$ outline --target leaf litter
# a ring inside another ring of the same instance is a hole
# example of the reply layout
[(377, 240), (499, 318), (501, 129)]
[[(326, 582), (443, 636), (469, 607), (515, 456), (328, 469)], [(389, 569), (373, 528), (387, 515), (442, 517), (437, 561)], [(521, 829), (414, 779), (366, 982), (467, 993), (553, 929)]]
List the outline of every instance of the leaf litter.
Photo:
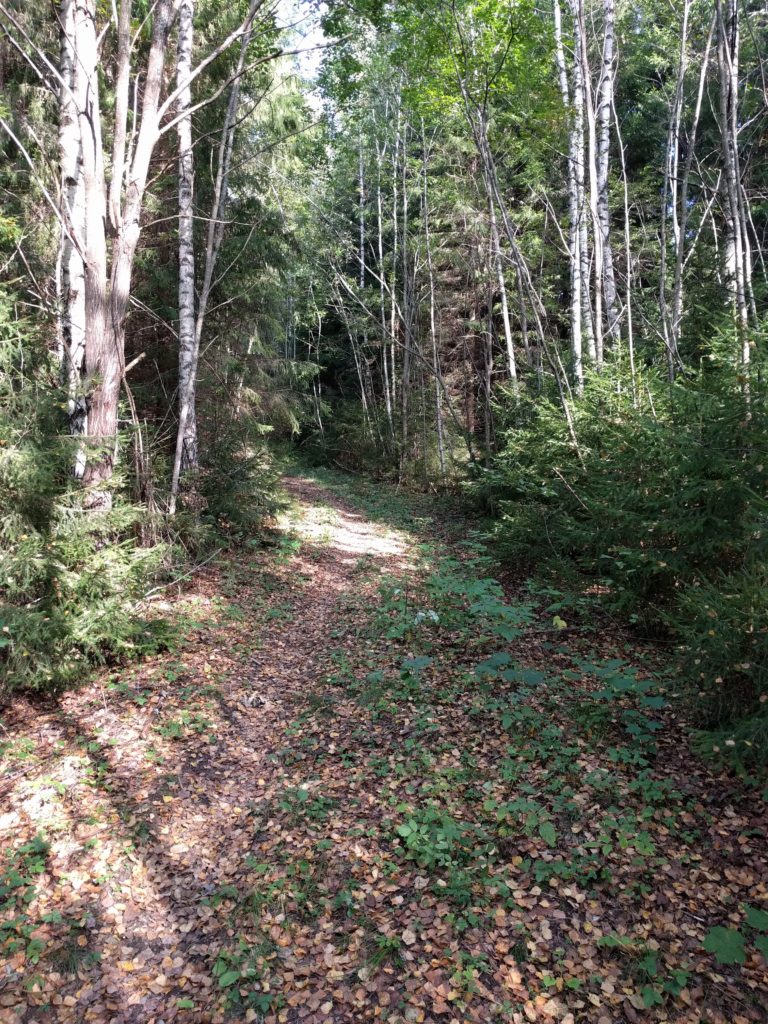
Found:
[(359, 487), (359, 493), (289, 477), (293, 505), (266, 549), (210, 567), (168, 611), (183, 625), (180, 649), (105, 675), (54, 702), (19, 701), (3, 716), (0, 896), (0, 1022), (343, 1022), (671, 1022), (729, 1024), (768, 1020), (768, 879), (765, 795), (693, 757), (672, 698), (674, 682), (651, 672), (652, 652), (552, 621), (535, 600), (488, 577), (488, 560), (472, 546), (448, 542), (429, 505)]

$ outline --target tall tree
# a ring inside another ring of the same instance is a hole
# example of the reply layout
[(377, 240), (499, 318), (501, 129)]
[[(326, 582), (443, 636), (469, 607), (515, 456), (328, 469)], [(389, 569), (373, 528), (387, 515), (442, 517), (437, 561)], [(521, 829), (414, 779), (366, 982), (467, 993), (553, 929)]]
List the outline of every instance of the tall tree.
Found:
[(740, 6), (737, 0), (716, 0), (718, 41), (718, 67), (720, 83), (720, 126), (723, 160), (723, 201), (727, 238), (725, 271), (730, 293), (742, 361), (746, 366), (750, 361), (749, 314), (748, 303), (750, 299), (752, 260), (743, 189), (739, 137), (740, 53), (741, 41)]
[[(75, 45), (77, 37), (75, 29), (76, 0), (63, 0), (60, 9), (59, 116), (59, 147), (61, 226), (59, 264), (60, 295), (59, 304), (60, 359), (63, 379), (67, 392), (69, 428), (73, 436), (87, 433), (87, 406), (83, 392), (83, 369), (85, 354), (86, 308), (84, 244), (86, 239), (85, 220), (86, 211), (82, 169), (83, 157), (78, 116), (78, 110), (84, 106), (86, 81), (83, 62)], [(81, 448), (76, 455), (74, 472), (79, 479), (85, 471), (85, 451)]]
[[(179, 360), (179, 427), (177, 444), (184, 446), (180, 459), (178, 451), (175, 458), (186, 467), (197, 465), (197, 442), (195, 400), (195, 386), (199, 348), (196, 341), (194, 223), (193, 216), (194, 181), (194, 160), (192, 130), (190, 77), (192, 69), (194, 10), (194, 0), (180, 0), (177, 63), (179, 165)], [(176, 488), (172, 487), (170, 512), (175, 511)], [(173, 484), (179, 478), (175, 474)]]
[(610, 184), (610, 146), (614, 96), (614, 81), (616, 62), (615, 9), (614, 0), (603, 0), (603, 33), (602, 60), (597, 91), (597, 158), (596, 163), (597, 215), (602, 261), (602, 291), (608, 337), (613, 344), (618, 340), (619, 331), (613, 253), (611, 237)]
[(568, 208), (568, 242), (570, 269), (570, 327), (573, 373), (577, 391), (582, 392), (584, 377), (582, 339), (582, 268), (580, 222), (582, 216), (579, 176), (579, 169), (582, 164), (582, 135), (578, 104), (572, 112), (562, 24), (562, 15), (559, 0), (554, 0), (554, 26), (558, 72), (561, 94), (568, 121), (568, 151), (567, 174)]
[(171, 480), (170, 513), (175, 513), (182, 472), (197, 469), (199, 460), (196, 403), (197, 374), (200, 346), (218, 258), (224, 236), (229, 174), (231, 165), (243, 77), (246, 71), (249, 49), (253, 35), (255, 18), (266, 0), (250, 0), (248, 12), (242, 26), (238, 59), (231, 78), (225, 115), (218, 133), (216, 172), (210, 213), (208, 218), (202, 280), (196, 313), (194, 303), (194, 266), (191, 210), (193, 166), (189, 84), (194, 73), (191, 68), (192, 24), (192, 10), (182, 52), (181, 33), (179, 43), (179, 82), (177, 89), (181, 103), (177, 117), (180, 127), (180, 173), (189, 183), (189, 207), (185, 215), (180, 208), (180, 267), (182, 244), (188, 262), (185, 268), (185, 303), (181, 301), (182, 280), (180, 276), (179, 419)]

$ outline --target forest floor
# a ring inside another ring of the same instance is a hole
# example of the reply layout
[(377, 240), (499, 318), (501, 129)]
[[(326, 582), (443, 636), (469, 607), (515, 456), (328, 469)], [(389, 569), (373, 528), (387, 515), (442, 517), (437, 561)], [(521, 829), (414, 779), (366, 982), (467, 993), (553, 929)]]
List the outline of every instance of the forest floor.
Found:
[(267, 547), (206, 567), (187, 590), (157, 609), (181, 624), (178, 649), (103, 675), (55, 702), (19, 702), (3, 716), (0, 821), (0, 1021), (5, 1022), (354, 1022), (679, 1022), (768, 1022), (768, 851), (765, 795), (703, 764), (691, 752), (660, 657), (599, 619), (589, 603), (566, 608), (547, 588), (502, 588), (482, 547), (442, 528), (452, 511), (433, 498), (410, 498), (370, 485), (301, 476), (285, 479), (290, 502)]

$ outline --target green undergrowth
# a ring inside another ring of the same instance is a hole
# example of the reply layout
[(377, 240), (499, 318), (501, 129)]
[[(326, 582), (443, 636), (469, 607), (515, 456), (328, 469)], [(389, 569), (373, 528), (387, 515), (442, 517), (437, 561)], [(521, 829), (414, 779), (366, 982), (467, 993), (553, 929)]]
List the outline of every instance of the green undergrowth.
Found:
[(589, 382), (583, 397), (573, 400), (574, 433), (570, 434), (558, 403), (524, 395), (507, 411), (498, 452), (490, 469), (479, 475), (469, 489), (474, 499), (497, 517), (492, 533), (493, 550), (505, 560), (549, 576), (556, 588), (591, 594), (597, 605), (639, 632), (677, 644), (677, 663), (689, 717), (698, 730), (697, 749), (748, 774), (761, 774), (768, 762), (768, 621), (765, 603), (768, 443), (764, 369), (756, 364), (749, 388), (715, 346), (696, 373), (671, 384), (647, 373), (634, 388), (614, 367)]
[[(378, 486), (374, 482), (323, 467), (309, 470), (314, 479), (361, 507), (372, 520), (408, 530), (430, 549), (430, 538), (440, 534), (451, 542), (453, 556), (435, 573), (421, 608), (415, 607), (407, 585), (394, 587), (399, 621), (387, 627), (407, 637), (414, 630), (409, 615), (427, 617), (441, 588), (451, 588), (454, 571), (490, 574), (510, 559), (528, 563), (533, 574), (520, 588), (531, 599), (515, 605), (546, 619), (551, 630), (576, 628), (581, 636), (597, 635), (610, 624), (605, 611), (619, 621), (628, 617), (641, 634), (663, 628), (660, 662), (672, 646), (678, 683), (673, 693), (691, 726), (691, 742), (698, 754), (735, 771), (748, 783), (760, 785), (768, 743), (768, 699), (763, 662), (768, 626), (764, 613), (765, 568), (760, 555), (765, 514), (759, 493), (761, 464), (754, 465), (720, 509), (725, 478), (735, 471), (734, 462), (754, 461), (762, 449), (750, 450), (743, 439), (719, 450), (696, 494), (674, 495), (679, 481), (692, 487), (708, 433), (738, 431), (742, 421), (759, 434), (763, 416), (736, 421), (728, 379), (715, 386), (709, 379), (680, 399), (698, 410), (688, 466), (666, 468), (662, 489), (654, 496), (652, 474), (631, 503), (618, 493), (626, 522), (607, 529), (593, 517), (612, 514), (605, 503), (612, 486), (635, 487), (642, 466), (611, 482), (621, 456), (637, 458), (644, 442), (627, 438), (648, 412), (633, 408), (628, 395), (592, 398), (616, 406), (606, 429), (617, 433), (617, 440), (602, 434), (593, 452), (587, 439), (582, 453), (598, 460), (594, 516), (571, 494), (573, 527), (552, 529), (553, 518), (567, 514), (558, 474), (550, 484), (534, 483), (549, 471), (542, 459), (534, 461), (535, 446), (523, 457), (524, 436), (515, 427), (515, 474), (539, 494), (534, 501), (514, 492), (502, 460), (483, 479), (484, 494), (492, 502), (497, 521), (477, 519), (466, 499), (453, 494), (433, 495)], [(636, 544), (637, 565), (606, 554), (598, 573), (588, 573), (590, 552), (608, 551), (611, 529), (623, 529)], [(569, 447), (552, 426), (560, 411), (538, 408), (527, 430), (550, 435), (564, 460)], [(671, 540), (663, 516), (687, 508), (682, 521), (687, 534)], [(677, 567), (685, 557), (697, 569), (686, 585), (661, 548), (671, 546)], [(739, 547), (725, 528), (735, 516), (741, 520)], [(651, 467), (661, 454), (651, 437), (644, 459)], [(718, 545), (728, 552), (729, 571), (716, 570)], [(577, 462), (579, 488), (593, 472)], [(671, 572), (668, 589), (657, 588), (658, 573)], [(654, 600), (650, 605), (636, 587), (644, 587)], [(542, 544), (539, 526), (546, 526), (547, 542)], [(590, 531), (592, 549), (586, 548), (585, 531)], [(685, 419), (687, 407), (681, 406), (676, 415)], [(614, 441), (619, 455), (608, 455)], [(661, 429), (652, 416), (652, 430)], [(656, 501), (656, 512), (646, 503)]]
[[(277, 507), (274, 466), (263, 442), (249, 439), (242, 425), (207, 447), (212, 456), (193, 483), (186, 479), (180, 510), (173, 519), (164, 517), (147, 495), (157, 481), (146, 481), (142, 488), (134, 477), (139, 442), (152, 448), (152, 440), (124, 430), (119, 437), (114, 475), (109, 484), (111, 508), (90, 509), (88, 492), (72, 475), (78, 453), (76, 439), (63, 433), (67, 396), (57, 382), (58, 371), (41, 337), (28, 322), (17, 320), (5, 293), (0, 288), (0, 702), (18, 688), (53, 692), (85, 682), (94, 666), (123, 663), (176, 645), (180, 633), (175, 622), (148, 611), (147, 595), (158, 594), (168, 582), (186, 579), (197, 560), (207, 559), (215, 548), (261, 545), (265, 526)], [(25, 334), (29, 349), (21, 356), (18, 333)], [(167, 469), (161, 459), (151, 470), (156, 474)]]
[[(13, 321), (0, 293), (0, 604), (0, 700), (19, 687), (52, 690), (83, 681), (92, 665), (164, 649), (172, 641), (173, 627), (136, 609), (134, 603), (172, 568), (174, 559), (167, 543), (144, 545), (144, 532), (156, 528), (146, 510), (132, 501), (122, 465), (114, 478), (112, 509), (103, 512), (86, 508), (85, 492), (71, 476), (76, 454), (74, 439), (60, 435), (65, 395), (52, 384), (56, 371), (42, 342), (28, 323)], [(21, 359), (17, 332), (28, 332), (29, 350)], [(122, 439), (130, 453), (130, 440)]]
[[(274, 981), (277, 951), (262, 940), (270, 920), (301, 929), (331, 921), (352, 945), (365, 932), (364, 979), (381, 970), (401, 970), (420, 936), (374, 911), (363, 875), (333, 855), (342, 835), (361, 845), (392, 894), (415, 886), (415, 899), (437, 900), (451, 931), (453, 1005), (467, 1005), (493, 965), (477, 947), (500, 920), (510, 920), (509, 953), (521, 967), (535, 959), (541, 990), (599, 996), (607, 967), (640, 1009), (672, 1008), (681, 993), (721, 963), (740, 967), (765, 951), (765, 915), (746, 903), (697, 907), (703, 924), (681, 953), (635, 913), (655, 895), (670, 869), (694, 870), (713, 820), (694, 783), (670, 770), (667, 732), (676, 692), (673, 676), (639, 667), (630, 657), (607, 651), (588, 630), (566, 646), (552, 620), (573, 612), (563, 594), (531, 586), (520, 601), (507, 601), (486, 552), (473, 541), (450, 552), (421, 540), (418, 571), (376, 576), (378, 599), (343, 597), (344, 623), (337, 640), (354, 633), (354, 644), (329, 651), (325, 679), (307, 697), (276, 756), (286, 777), (284, 791), (258, 813), (264, 834), (284, 837), (268, 842), (269, 857), (249, 863), (248, 881), (232, 899), (240, 937), (222, 951), (218, 977), (229, 1007), (279, 1008)], [(544, 953), (520, 913), (520, 898), (541, 891), (554, 906), (608, 906), (598, 944), (602, 962), (589, 975), (570, 972), (562, 965), (579, 959), (579, 950), (562, 930)], [(386, 497), (370, 497), (391, 526)], [(743, 922), (738, 928), (720, 924), (723, 912)], [(395, 519), (398, 526), (414, 520), (412, 507)], [(360, 495), (359, 482), (344, 491)]]

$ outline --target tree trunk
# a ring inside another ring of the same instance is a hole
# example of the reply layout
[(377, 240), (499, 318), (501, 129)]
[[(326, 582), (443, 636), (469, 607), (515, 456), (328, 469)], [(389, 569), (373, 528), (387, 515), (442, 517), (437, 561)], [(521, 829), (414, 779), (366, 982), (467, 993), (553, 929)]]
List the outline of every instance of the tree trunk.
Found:
[[(62, 381), (67, 391), (67, 409), (70, 433), (75, 436), (87, 434), (87, 406), (83, 390), (83, 370), (85, 354), (86, 307), (85, 264), (83, 254), (86, 243), (86, 217), (79, 112), (85, 101), (85, 81), (77, 48), (76, 0), (63, 0), (60, 9), (61, 42), (60, 61), (59, 126), (60, 204), (66, 229), (62, 227), (60, 239), (60, 353)], [(79, 447), (74, 460), (74, 476), (82, 478), (85, 468), (85, 451)]]
[(387, 337), (393, 345), (395, 339), (390, 336), (386, 310), (383, 229), (382, 173), (383, 153), (377, 142), (377, 222), (379, 295), (380, 307), (383, 383), (389, 440), (394, 442), (393, 405), (390, 384), (390, 380)]
[(487, 291), (487, 326), (483, 339), (483, 371), (482, 382), (484, 397), (484, 434), (486, 465), (490, 467), (493, 451), (493, 418), (492, 393), (494, 358), (493, 354), (494, 334), (493, 305), (493, 266), (496, 261), (494, 252), (489, 246), (488, 261), (486, 265)]
[(677, 254), (681, 243), (678, 216), (678, 174), (680, 130), (684, 99), (684, 87), (687, 64), (688, 26), (692, 0), (684, 0), (681, 25), (679, 63), (674, 95), (672, 100), (667, 138), (661, 206), (660, 232), (659, 299), (663, 335), (666, 348), (669, 380), (674, 380), (679, 359), (667, 301), (667, 225), (671, 215), (673, 243)]
[(679, 237), (676, 250), (670, 331), (673, 349), (678, 351), (681, 334), (684, 297), (684, 283), (683, 276), (686, 263), (696, 244), (696, 238), (693, 239), (689, 250), (687, 244), (689, 210), (688, 193), (690, 177), (695, 151), (699, 123), (706, 84), (713, 38), (716, 26), (717, 17), (714, 13), (711, 23), (700, 70), (696, 104), (687, 140), (687, 151), (679, 193)]
[(587, 239), (590, 232), (593, 240), (592, 254), (593, 288), (589, 306), (592, 312), (591, 330), (594, 337), (594, 361), (599, 368), (603, 361), (603, 277), (604, 257), (598, 210), (597, 129), (595, 112), (592, 94), (592, 84), (584, 6), (584, 0), (571, 0), (574, 19), (575, 45), (576, 52), (575, 67), (580, 65), (581, 91), (583, 97), (582, 115), (586, 122), (586, 167), (584, 171), (584, 186), (587, 199), (588, 216), (584, 217), (584, 245), (583, 260), (586, 256), (586, 265), (582, 263), (582, 282), (589, 294), (589, 257), (587, 247)]
[(573, 376), (577, 392), (581, 394), (583, 387), (582, 318), (582, 298), (579, 194), (578, 189), (578, 172), (579, 154), (582, 143), (576, 122), (575, 111), (571, 111), (570, 93), (562, 34), (562, 20), (559, 0), (555, 0), (554, 7), (556, 53), (561, 95), (569, 122), (568, 172), (569, 246), (570, 274), (570, 327)]
[(637, 404), (636, 369), (635, 362), (633, 312), (632, 279), (632, 261), (629, 192), (627, 171), (624, 145), (618, 115), (613, 103), (614, 122), (617, 138), (623, 190), (624, 240), (626, 271), (625, 297), (626, 333), (633, 402), (635, 408)]
[(403, 131), (402, 192), (401, 198), (402, 214), (401, 245), (402, 277), (402, 297), (403, 349), (401, 387), (401, 417), (402, 460), (406, 459), (409, 430), (409, 412), (411, 384), (411, 362), (413, 339), (413, 325), (411, 265), (408, 242), (409, 199), (408, 194), (408, 125), (406, 124)]
[(122, 348), (116, 350), (113, 330), (108, 321), (108, 266), (106, 228), (106, 184), (104, 174), (98, 75), (99, 53), (97, 38), (95, 0), (75, 0), (75, 48), (77, 68), (82, 81), (82, 104), (77, 111), (82, 150), (82, 176), (85, 213), (85, 321), (83, 370), (92, 389), (88, 398), (87, 438), (88, 450), (82, 474), (83, 481), (90, 489), (88, 504), (94, 507), (110, 507), (110, 497), (99, 486), (111, 476), (117, 427), (118, 399), (123, 357)]
[[(179, 423), (176, 454), (180, 473), (198, 464), (195, 403), (198, 348), (195, 343), (195, 273), (193, 203), (194, 189), (194, 162), (191, 114), (191, 90), (189, 82), (192, 66), (194, 19), (194, 0), (182, 0), (179, 11), (177, 58), (177, 85), (180, 90), (177, 109), (180, 116), (177, 127), (179, 146), (178, 180), (179, 184), (179, 254), (179, 377), (178, 382), (179, 404)], [(177, 494), (176, 488), (172, 488), (169, 509), (171, 514), (175, 513)]]
[(616, 305), (616, 289), (610, 231), (609, 182), (610, 158), (610, 131), (613, 101), (615, 66), (615, 15), (614, 0), (604, 0), (604, 34), (601, 75), (597, 95), (597, 206), (598, 228), (601, 238), (603, 299), (608, 337), (612, 343), (618, 342), (619, 326)]
[(397, 112), (394, 144), (392, 158), (392, 228), (393, 232), (392, 253), (392, 265), (390, 285), (390, 359), (391, 363), (390, 372), (392, 403), (393, 409), (396, 408), (397, 398), (396, 330), (397, 316), (396, 288), (397, 284), (397, 270), (399, 250), (398, 207), (398, 173), (401, 133), (402, 95), (398, 89), (397, 100)]
[(500, 295), (508, 372), (513, 383), (517, 384), (517, 369), (510, 320), (508, 303), (500, 242), (495, 206), (493, 199), (489, 198), (489, 224), (493, 266), (496, 272), (496, 277)]
[[(95, 0), (76, 0), (75, 26), (79, 67), (83, 76), (85, 95), (79, 118), (82, 145), (84, 197), (86, 212), (86, 295), (85, 372), (91, 385), (88, 418), (89, 454), (82, 479), (89, 489), (88, 504), (95, 508), (108, 508), (112, 501), (106, 486), (112, 474), (116, 450), (119, 394), (124, 370), (124, 331), (130, 295), (132, 270), (140, 233), (140, 218), (151, 157), (159, 134), (159, 106), (167, 40), (175, 9), (173, 0), (159, 0), (154, 10), (152, 36), (145, 77), (140, 126), (126, 187), (122, 212), (112, 251), (111, 274), (108, 269), (107, 226), (109, 222), (109, 206), (105, 176), (98, 75), (99, 53)], [(113, 161), (112, 173), (122, 182), (124, 170)], [(118, 51), (121, 61), (130, 60), (129, 48), (125, 45)], [(114, 134), (116, 151), (121, 144), (119, 123)], [(118, 68), (118, 82), (122, 77), (122, 68)]]
[(432, 370), (434, 379), (435, 421), (440, 475), (444, 478), (446, 469), (445, 458), (444, 433), (440, 387), (440, 373), (439, 350), (436, 326), (436, 310), (435, 277), (432, 254), (429, 211), (428, 174), (428, 154), (424, 124), (422, 119), (423, 175), (423, 205), (425, 244), (429, 286), (430, 320), (430, 335), (432, 355)]
[(597, 355), (592, 315), (592, 300), (590, 287), (589, 219), (586, 199), (585, 170), (586, 159), (584, 141), (585, 92), (588, 85), (584, 79), (584, 66), (581, 58), (582, 42), (581, 24), (578, 15), (578, 7), (573, 7), (577, 0), (569, 0), (573, 16), (574, 39), (573, 86), (573, 137), (575, 144), (575, 162), (576, 196), (578, 215), (578, 244), (580, 267), (579, 278), (581, 286), (581, 316), (582, 328), (590, 361), (596, 363)]
[(362, 132), (358, 139), (358, 199), (359, 221), (359, 283), (361, 290), (365, 285), (365, 267), (366, 263), (365, 250), (366, 227), (365, 220), (365, 176)]
[(720, 80), (720, 114), (724, 172), (723, 177), (724, 202), (727, 233), (726, 258), (726, 278), (731, 298), (742, 363), (746, 366), (750, 362), (749, 319), (747, 302), (748, 286), (748, 275), (751, 263), (748, 252), (749, 243), (744, 214), (738, 138), (739, 74), (739, 50), (740, 44), (737, 0), (717, 0), (718, 34), (718, 56)]
[[(322, 418), (322, 410), (321, 383), (319, 374), (321, 363), (321, 350), (320, 350), (322, 334), (322, 314), (319, 309), (317, 312), (318, 322), (316, 348), (316, 364), (319, 371), (312, 377), (312, 383), (315, 414), (321, 436), (324, 440), (324, 426)], [(310, 333), (308, 345), (308, 357), (311, 362), (312, 358), (311, 333)]]
[(114, 135), (109, 200), (109, 218), (111, 231), (115, 233), (119, 230), (121, 221), (121, 197), (125, 165), (127, 138), (127, 121), (130, 85), (131, 15), (131, 0), (120, 0), (117, 25), (118, 46), (117, 59), (117, 71), (115, 91)]
[[(253, 31), (253, 18), (264, 0), (251, 0), (244, 25), (239, 56), (230, 92), (217, 154), (217, 167), (211, 211), (208, 226), (203, 274), (194, 326), (194, 333), (184, 369), (187, 385), (187, 405), (180, 401), (180, 414), (171, 484), (169, 510), (172, 514), (176, 506), (182, 472), (197, 469), (198, 455), (196, 401), (197, 371), (201, 339), (209, 300), (214, 281), (214, 273), (224, 234), (224, 220), (227, 197), (229, 171), (234, 144), (235, 126), (239, 104), (241, 80)], [(182, 355), (180, 351), (180, 394), (182, 385)]]

